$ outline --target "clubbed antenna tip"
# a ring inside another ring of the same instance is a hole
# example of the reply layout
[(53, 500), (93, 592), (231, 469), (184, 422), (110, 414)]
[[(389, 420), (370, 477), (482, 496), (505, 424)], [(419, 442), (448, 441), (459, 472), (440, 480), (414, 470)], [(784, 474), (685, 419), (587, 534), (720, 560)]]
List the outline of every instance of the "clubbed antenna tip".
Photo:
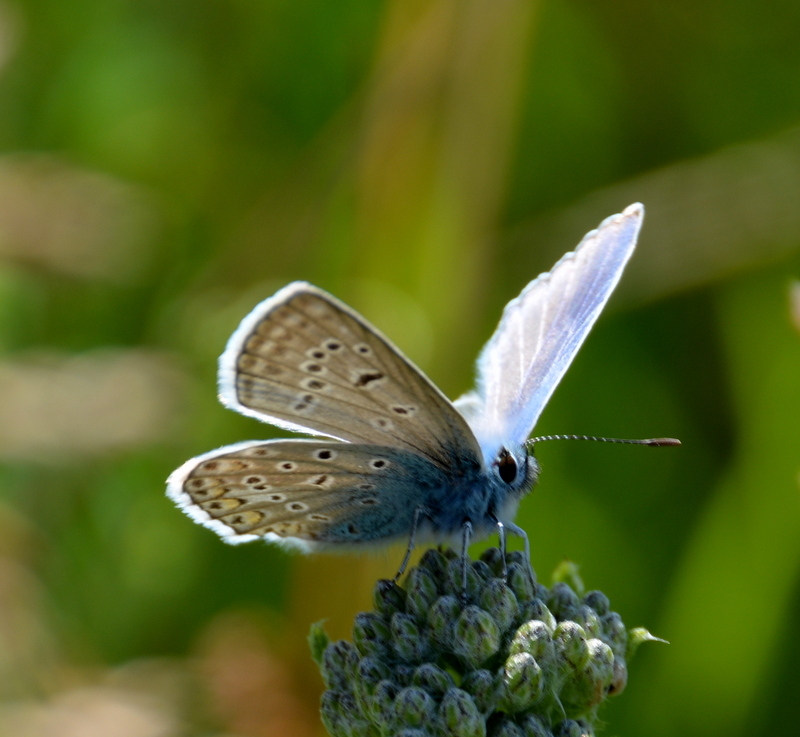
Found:
[(681, 446), (681, 440), (674, 438), (655, 438), (653, 439), (644, 440), (644, 444), (652, 446)]

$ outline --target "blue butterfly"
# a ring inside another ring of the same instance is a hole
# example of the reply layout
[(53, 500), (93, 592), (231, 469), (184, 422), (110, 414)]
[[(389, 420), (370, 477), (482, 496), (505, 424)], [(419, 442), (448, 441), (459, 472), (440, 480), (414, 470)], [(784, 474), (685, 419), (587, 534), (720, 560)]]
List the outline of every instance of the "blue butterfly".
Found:
[(506, 531), (528, 538), (513, 521), (519, 503), (536, 482), (540, 470), (528, 439), (537, 419), (613, 291), (633, 251), (643, 216), (643, 206), (636, 204), (606, 220), (551, 270), (532, 281), (505, 309), (499, 326), (477, 359), (477, 388), (452, 403), (420, 370), (364, 318), (326, 292), (304, 282), (294, 282), (257, 306), (234, 332), (219, 362), (220, 398), (227, 407), (290, 431), (312, 434), (321, 438), (240, 442), (191, 459), (168, 477), (168, 495), (190, 516), (232, 544), (261, 539), (306, 551), (409, 539), (409, 554), (416, 540), (461, 541), (464, 557), (471, 538), (498, 530), (503, 550)]

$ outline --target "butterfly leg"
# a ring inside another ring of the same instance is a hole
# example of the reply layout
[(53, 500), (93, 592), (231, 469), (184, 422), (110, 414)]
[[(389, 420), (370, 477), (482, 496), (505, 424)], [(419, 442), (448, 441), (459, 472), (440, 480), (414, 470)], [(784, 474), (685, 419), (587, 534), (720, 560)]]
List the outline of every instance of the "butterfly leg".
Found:
[(421, 516), (428, 514), (423, 507), (417, 507), (415, 510), (408, 544), (406, 552), (399, 569), (393, 578), (391, 583), (396, 584), (399, 579), (403, 574), (409, 562), (412, 553), (415, 547), (415, 538)]
[(497, 523), (500, 524), (504, 524), (507, 531), (519, 537), (523, 540), (525, 557), (530, 561), (530, 546), (527, 534), (522, 528), (513, 523), (508, 522), (506, 523)]
[(461, 597), (463, 606), (467, 606), (467, 571), (469, 558), (468, 557), (468, 549), (473, 529), (472, 523), (469, 520), (465, 520), (462, 530), (462, 549), (461, 553), (462, 575), (462, 592)]
[(489, 516), (490, 520), (494, 523), (497, 528), (499, 544), (502, 562), (502, 579), (504, 583), (507, 581), (507, 569), (506, 552), (507, 548), (506, 543), (506, 525), (491, 513)]
[(530, 553), (530, 546), (529, 539), (526, 532), (521, 528), (513, 523), (505, 523), (506, 530), (511, 533), (523, 539), (524, 545), (524, 550), (525, 558), (528, 563), (529, 573), (533, 582), (536, 581), (531, 562)]

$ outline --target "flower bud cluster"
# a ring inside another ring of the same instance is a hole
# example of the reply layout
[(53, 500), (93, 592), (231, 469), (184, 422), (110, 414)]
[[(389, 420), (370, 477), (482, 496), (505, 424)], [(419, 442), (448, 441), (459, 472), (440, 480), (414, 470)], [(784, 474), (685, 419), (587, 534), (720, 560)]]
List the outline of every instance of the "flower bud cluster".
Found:
[(462, 560), (452, 551), (429, 550), (405, 580), (405, 589), (385, 580), (375, 585), (375, 611), (356, 615), (352, 642), (330, 642), (317, 625), (309, 638), (327, 689), (322, 698), (322, 719), (332, 737), (586, 737), (593, 734), (598, 707), (608, 695), (621, 693), (627, 681), (627, 661), (640, 642), (655, 639), (644, 629), (628, 630), (603, 593), (595, 590), (583, 595), (579, 577), (567, 575), (548, 588), (537, 583), (529, 565), (520, 553), (509, 554), (506, 581), (502, 581), (501, 551), (491, 547), (476, 561), (468, 560), (466, 604), (462, 604)]

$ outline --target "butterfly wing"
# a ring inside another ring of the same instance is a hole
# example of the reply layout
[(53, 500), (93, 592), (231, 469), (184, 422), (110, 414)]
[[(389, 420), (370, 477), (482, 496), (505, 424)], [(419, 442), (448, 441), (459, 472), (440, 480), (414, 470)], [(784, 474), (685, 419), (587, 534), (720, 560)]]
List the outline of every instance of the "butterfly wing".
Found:
[(175, 471), (168, 480), (168, 495), (194, 520), (212, 529), (229, 543), (241, 543), (261, 538), (307, 551), (330, 544), (363, 543), (407, 535), (411, 529), (415, 509), (421, 506), (431, 489), (440, 488), (447, 482), (444, 472), (418, 454), (404, 450), (373, 445), (311, 440), (275, 440), (263, 442), (246, 442), (225, 447), (191, 460)]
[(479, 356), (477, 391), (464, 396), (455, 403), (469, 420), (486, 457), (494, 457), (503, 443), (525, 441), (544, 407), (612, 293), (634, 248), (644, 213), (643, 205), (633, 204), (622, 213), (605, 220), (598, 229), (587, 234), (574, 252), (567, 253), (549, 273), (544, 273), (527, 285), (520, 295), (507, 305), (497, 329)]
[(351, 442), (377, 444), (414, 451), (456, 474), (464, 467), (480, 464), (480, 449), (469, 426), (447, 398), (384, 336), (354, 311), (325, 292), (307, 283), (294, 282), (260, 304), (241, 322), (220, 359), (219, 380), (221, 401), (229, 408), (290, 430), (332, 437)]

